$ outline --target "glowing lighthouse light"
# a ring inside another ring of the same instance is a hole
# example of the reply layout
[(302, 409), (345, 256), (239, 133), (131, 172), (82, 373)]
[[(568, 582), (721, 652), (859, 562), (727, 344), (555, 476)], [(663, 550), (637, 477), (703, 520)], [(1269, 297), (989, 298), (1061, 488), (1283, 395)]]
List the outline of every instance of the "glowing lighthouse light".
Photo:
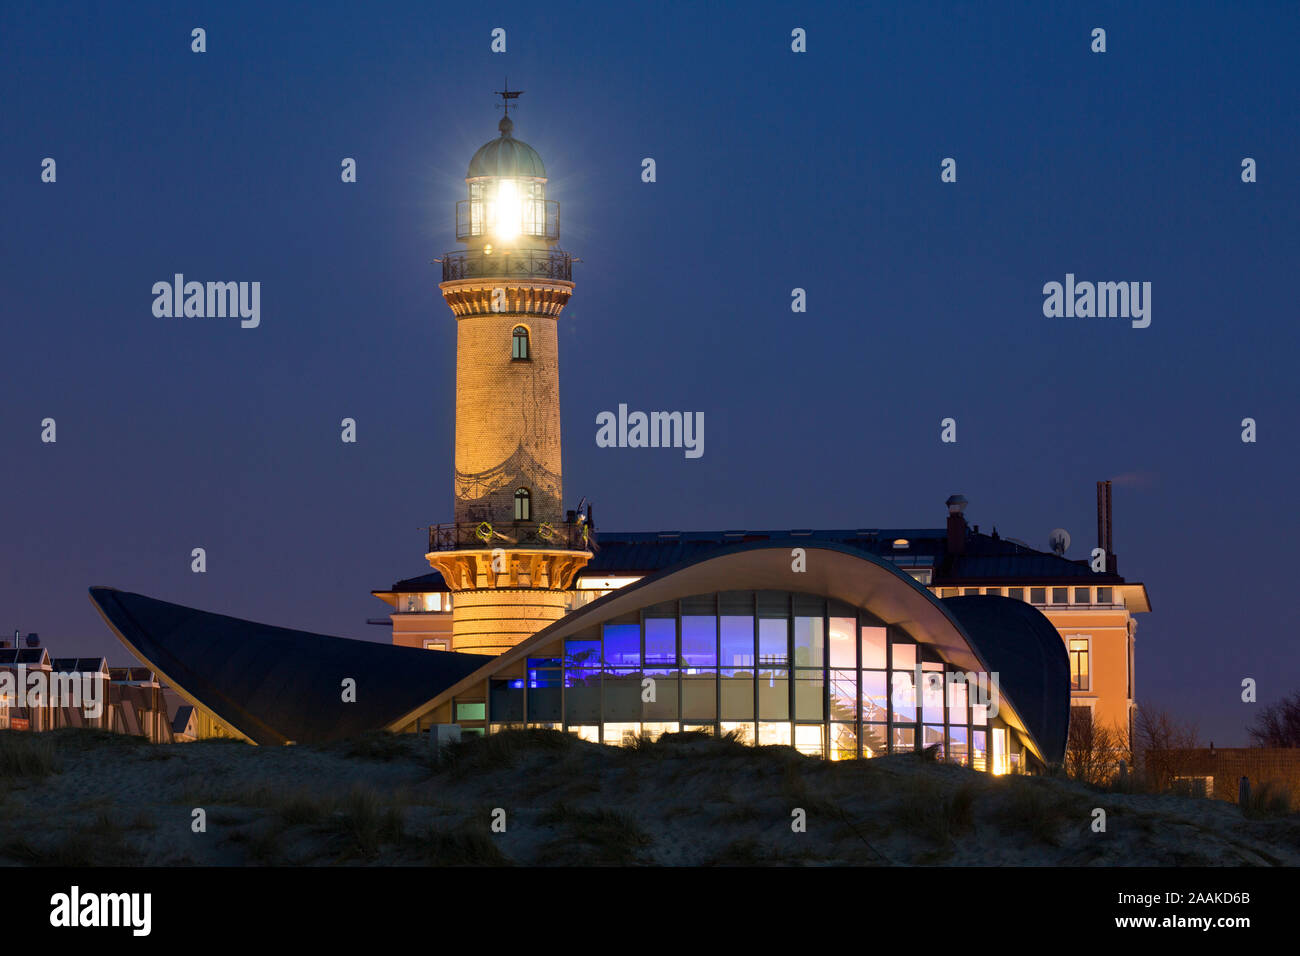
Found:
[(522, 213), (520, 199), (515, 181), (511, 179), (500, 179), (497, 185), (494, 234), (498, 239), (505, 240), (517, 237), (520, 232)]

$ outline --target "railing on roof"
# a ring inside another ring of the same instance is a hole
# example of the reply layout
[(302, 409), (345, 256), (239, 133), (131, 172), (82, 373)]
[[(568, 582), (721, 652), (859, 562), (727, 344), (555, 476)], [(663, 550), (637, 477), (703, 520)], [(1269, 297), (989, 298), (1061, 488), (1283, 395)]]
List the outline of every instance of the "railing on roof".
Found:
[(546, 279), (568, 281), (572, 280), (572, 257), (567, 253), (556, 250), (516, 250), (508, 252), (458, 251), (447, 253), (442, 259), (442, 278), (444, 282), (463, 279), (490, 278)]
[(485, 522), (457, 522), (428, 526), (428, 552), (515, 547), (521, 548), (593, 551), (589, 525), (585, 520), (549, 522), (519, 521), (493, 523)]

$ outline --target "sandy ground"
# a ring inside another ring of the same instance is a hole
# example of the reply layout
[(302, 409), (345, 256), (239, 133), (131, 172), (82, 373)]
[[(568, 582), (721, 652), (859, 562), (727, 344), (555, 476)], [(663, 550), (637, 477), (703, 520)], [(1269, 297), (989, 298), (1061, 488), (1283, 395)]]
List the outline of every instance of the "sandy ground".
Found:
[[(435, 756), (422, 738), (378, 736), (327, 747), (257, 748), (231, 742), (161, 745), (111, 735), (62, 731), (48, 736), (49, 767), (0, 775), (0, 863), (7, 865), (442, 865), (475, 864), (822, 865), (1067, 865), (1071, 866), (1288, 865), (1300, 864), (1300, 815), (1248, 820), (1232, 803), (1185, 797), (1110, 793), (1057, 778), (997, 778), (911, 756), (829, 764), (779, 747), (755, 748), (709, 739), (675, 738), (636, 749), (615, 749), (548, 732), (520, 732), (466, 741)], [(1096, 809), (1105, 810), (1105, 832), (1095, 832)], [(206, 829), (195, 832), (196, 810), (201, 810)]]

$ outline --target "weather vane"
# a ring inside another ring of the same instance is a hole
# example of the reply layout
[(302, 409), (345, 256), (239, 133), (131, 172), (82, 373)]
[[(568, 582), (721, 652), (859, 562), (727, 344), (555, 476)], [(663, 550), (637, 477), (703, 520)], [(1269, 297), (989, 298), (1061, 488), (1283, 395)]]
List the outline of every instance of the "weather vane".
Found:
[(508, 116), (510, 101), (519, 97), (524, 91), (520, 90), (512, 91), (509, 89), (507, 76), (505, 84), (505, 89), (502, 91), (494, 91), (495, 94), (503, 97), (503, 104), (499, 104), (497, 108), (504, 108), (506, 116)]

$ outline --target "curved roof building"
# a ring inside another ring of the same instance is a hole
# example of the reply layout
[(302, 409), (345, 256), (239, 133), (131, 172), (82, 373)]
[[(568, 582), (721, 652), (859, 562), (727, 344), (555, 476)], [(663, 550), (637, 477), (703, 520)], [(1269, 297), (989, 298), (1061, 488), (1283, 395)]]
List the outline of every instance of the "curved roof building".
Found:
[[(1069, 666), (1058, 632), (1037, 609), (1013, 599), (985, 596), (940, 600), (892, 563), (843, 545), (792, 539), (736, 545), (679, 563), (580, 608), (497, 657), (417, 650), (298, 632), (217, 615), (107, 588), (92, 588), (91, 597), (122, 641), (192, 703), (238, 736), (255, 743), (315, 742), (378, 729), (413, 732), (455, 722), (468, 734), (526, 725), (568, 730), (593, 741), (620, 744), (639, 735), (692, 730), (732, 734), (749, 743), (791, 745), (805, 753), (840, 759), (933, 748), (945, 759), (997, 773), (1061, 761), (1069, 716)], [(348, 676), (356, 680), (356, 703), (343, 702), (339, 687)]]
[[(237, 737), (256, 744), (328, 742), (382, 727), (428, 698), (434, 688), (447, 686), (491, 660), (477, 655), (426, 652), (287, 629), (202, 611), (107, 587), (91, 587), (89, 597), (123, 644), (202, 714), (210, 735)], [(345, 680), (355, 681), (354, 700), (345, 700)]]
[(422, 730), (436, 723), (458, 722), (466, 732), (489, 732), (522, 724), (567, 730), (594, 741), (619, 744), (641, 734), (694, 730), (733, 734), (749, 743), (791, 745), (806, 753), (839, 759), (932, 748), (951, 761), (999, 773), (1057, 762), (1063, 758), (1069, 717), (1070, 675), (1066, 651), (1055, 628), (1041, 612), (1023, 602), (997, 597), (939, 599), (892, 563), (845, 546), (791, 539), (733, 546), (664, 570), (582, 607), (443, 690), (389, 726), (394, 730)]

